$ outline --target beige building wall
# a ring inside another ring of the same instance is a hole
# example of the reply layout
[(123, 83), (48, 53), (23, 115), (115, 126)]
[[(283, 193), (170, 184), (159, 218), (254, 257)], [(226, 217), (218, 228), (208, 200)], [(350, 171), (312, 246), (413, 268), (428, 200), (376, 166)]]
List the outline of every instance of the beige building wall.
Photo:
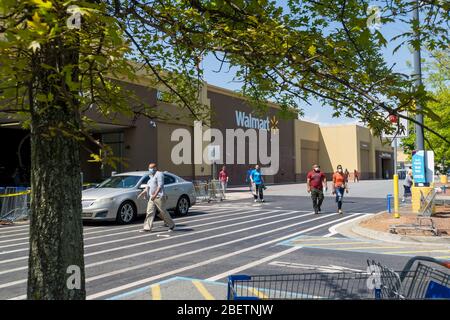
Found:
[[(319, 125), (313, 123), (307, 122), (300, 120), (295, 120), (295, 128), (294, 126), (295, 134), (295, 166), (296, 180), (301, 181), (305, 179), (307, 171), (305, 168), (310, 166), (312, 163), (302, 163), (302, 161), (312, 162), (308, 160), (314, 158), (314, 154), (317, 154), (317, 159), (319, 156), (319, 143), (320, 139), (319, 130)], [(305, 152), (310, 154), (305, 156)]]
[(356, 125), (338, 125), (336, 126), (330, 126), (320, 127), (319, 163), (321, 166), (323, 172), (329, 175), (334, 172), (337, 165), (340, 164), (351, 172), (356, 168), (359, 170), (359, 163), (357, 141), (358, 141)]

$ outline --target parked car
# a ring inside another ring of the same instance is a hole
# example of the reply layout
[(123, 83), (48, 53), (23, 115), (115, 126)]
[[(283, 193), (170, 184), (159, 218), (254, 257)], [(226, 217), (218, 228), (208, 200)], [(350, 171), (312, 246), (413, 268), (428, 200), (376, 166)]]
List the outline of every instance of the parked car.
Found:
[[(83, 220), (94, 220), (117, 221), (118, 223), (125, 224), (131, 223), (137, 216), (146, 214), (147, 200), (142, 197), (138, 199), (137, 197), (145, 187), (150, 177), (147, 171), (139, 171), (117, 174), (107, 179), (94, 188), (88, 189), (82, 191), (82, 216)], [(167, 196), (167, 209), (173, 211), (179, 215), (184, 215), (188, 214), (189, 208), (196, 203), (195, 191), (193, 183), (185, 180), (169, 172), (164, 172), (164, 189)]]

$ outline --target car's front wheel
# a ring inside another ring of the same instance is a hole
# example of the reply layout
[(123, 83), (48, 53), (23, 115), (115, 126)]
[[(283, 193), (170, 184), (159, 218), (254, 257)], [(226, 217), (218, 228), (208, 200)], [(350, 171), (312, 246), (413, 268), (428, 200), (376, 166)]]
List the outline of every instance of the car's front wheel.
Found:
[(130, 201), (124, 201), (119, 207), (116, 219), (118, 223), (123, 224), (128, 224), (132, 222), (135, 219), (136, 215), (136, 208), (134, 204)]
[(187, 215), (189, 210), (190, 204), (189, 198), (186, 196), (184, 195), (180, 197), (177, 203), (176, 210), (175, 208), (175, 213), (178, 215)]

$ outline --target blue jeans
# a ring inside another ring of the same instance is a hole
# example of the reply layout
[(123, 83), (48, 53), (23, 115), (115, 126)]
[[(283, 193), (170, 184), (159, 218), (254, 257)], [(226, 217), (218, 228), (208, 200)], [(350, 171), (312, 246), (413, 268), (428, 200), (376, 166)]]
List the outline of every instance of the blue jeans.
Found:
[(345, 189), (344, 187), (339, 187), (335, 188), (336, 197), (336, 201), (338, 204), (338, 209), (340, 209), (342, 208), (342, 204), (344, 195)]

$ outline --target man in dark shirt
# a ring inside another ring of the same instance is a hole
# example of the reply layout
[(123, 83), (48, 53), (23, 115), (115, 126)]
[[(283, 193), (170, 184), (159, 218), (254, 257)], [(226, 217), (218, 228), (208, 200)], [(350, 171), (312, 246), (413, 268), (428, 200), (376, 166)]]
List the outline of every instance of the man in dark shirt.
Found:
[(324, 185), (327, 191), (327, 183), (325, 174), (320, 171), (320, 165), (315, 164), (312, 171), (309, 172), (307, 176), (307, 189), (308, 193), (311, 193), (311, 197), (313, 202), (313, 207), (316, 215), (321, 211), (321, 206), (324, 198), (323, 189)]

